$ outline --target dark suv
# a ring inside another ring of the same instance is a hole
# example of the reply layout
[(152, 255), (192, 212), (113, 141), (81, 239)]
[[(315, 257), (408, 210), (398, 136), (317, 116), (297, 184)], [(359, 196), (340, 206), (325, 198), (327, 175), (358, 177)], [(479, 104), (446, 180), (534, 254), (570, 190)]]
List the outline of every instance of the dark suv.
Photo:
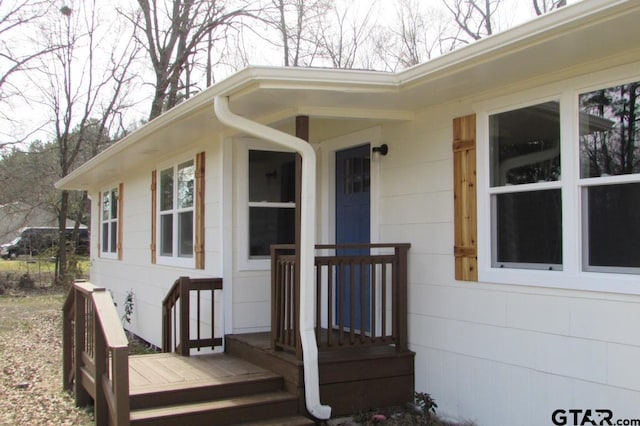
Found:
[[(24, 228), (19, 236), (9, 243), (0, 246), (0, 256), (5, 259), (15, 259), (20, 255), (28, 255), (32, 256), (42, 254), (48, 251), (51, 253), (57, 248), (58, 240), (58, 229), (53, 227), (40, 227), (36, 228)], [(88, 255), (89, 251), (89, 233), (87, 228), (82, 228), (78, 230), (78, 241), (76, 245), (76, 254)], [(66, 228), (67, 244), (71, 244), (74, 233), (74, 228)]]

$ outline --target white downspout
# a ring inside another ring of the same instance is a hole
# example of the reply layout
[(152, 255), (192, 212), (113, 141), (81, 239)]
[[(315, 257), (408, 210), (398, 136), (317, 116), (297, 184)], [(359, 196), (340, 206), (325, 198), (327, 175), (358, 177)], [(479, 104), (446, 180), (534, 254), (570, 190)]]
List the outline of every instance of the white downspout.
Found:
[(263, 140), (267, 140), (298, 152), (302, 158), (301, 197), (300, 274), (300, 322), (299, 326), (303, 353), (303, 361), (306, 407), (310, 414), (320, 420), (330, 419), (331, 414), (331, 406), (321, 405), (319, 389), (318, 354), (314, 326), (314, 317), (315, 301), (312, 289), (314, 279), (315, 215), (316, 159), (315, 152), (309, 143), (301, 139), (237, 115), (230, 111), (227, 96), (216, 96), (214, 102), (214, 111), (221, 123)]

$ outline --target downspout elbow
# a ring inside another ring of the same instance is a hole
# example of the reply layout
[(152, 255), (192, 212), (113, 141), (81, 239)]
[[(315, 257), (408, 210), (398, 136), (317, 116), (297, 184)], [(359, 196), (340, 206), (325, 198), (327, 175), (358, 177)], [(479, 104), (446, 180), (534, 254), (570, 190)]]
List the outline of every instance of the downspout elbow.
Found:
[(301, 279), (300, 292), (300, 335), (303, 353), (303, 361), (306, 406), (309, 413), (317, 419), (322, 420), (330, 419), (331, 413), (331, 407), (320, 403), (318, 353), (314, 325), (314, 317), (315, 301), (312, 289), (314, 280), (315, 215), (316, 158), (314, 149), (306, 141), (235, 114), (229, 109), (228, 98), (223, 96), (216, 96), (214, 102), (214, 111), (221, 123), (255, 137), (267, 140), (297, 152), (301, 155), (302, 159), (301, 205), (300, 206), (302, 221), (300, 240), (300, 275)]

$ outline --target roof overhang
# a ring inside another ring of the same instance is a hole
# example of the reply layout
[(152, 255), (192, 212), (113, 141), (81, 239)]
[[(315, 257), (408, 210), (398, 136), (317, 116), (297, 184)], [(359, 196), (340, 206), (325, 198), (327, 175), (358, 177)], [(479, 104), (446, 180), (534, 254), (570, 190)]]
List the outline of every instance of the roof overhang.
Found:
[(185, 150), (212, 135), (227, 131), (214, 114), (213, 101), (216, 96), (228, 96), (234, 113), (264, 124), (274, 124), (302, 114), (321, 120), (362, 120), (372, 124), (395, 120), (411, 120), (418, 109), (475, 96), (527, 80), (540, 81), (570, 69), (576, 74), (627, 62), (640, 60), (640, 43), (635, 35), (640, 17), (640, 2), (636, 0), (583, 0), (516, 27), (399, 73), (346, 70), (269, 67), (249, 67), (211, 87), (140, 128), (56, 183), (59, 189), (92, 189), (116, 179), (142, 162), (159, 159)]

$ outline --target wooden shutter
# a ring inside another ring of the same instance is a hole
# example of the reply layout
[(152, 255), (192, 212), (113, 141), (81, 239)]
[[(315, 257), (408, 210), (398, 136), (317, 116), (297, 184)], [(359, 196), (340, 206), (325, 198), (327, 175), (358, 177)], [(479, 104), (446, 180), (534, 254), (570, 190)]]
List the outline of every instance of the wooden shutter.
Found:
[(466, 116), (453, 119), (453, 148), (454, 170), (454, 217), (455, 239), (454, 253), (455, 259), (455, 280), (478, 281), (477, 262), (477, 209), (476, 186), (476, 115)]
[(120, 183), (118, 189), (118, 199), (117, 236), (117, 257), (119, 261), (123, 259), (123, 224), (123, 183)]
[(204, 238), (205, 230), (205, 218), (204, 213), (205, 205), (204, 201), (205, 187), (205, 153), (202, 152), (196, 155), (196, 170), (195, 183), (196, 187), (195, 214), (195, 267), (198, 269), (204, 269), (205, 265)]
[(156, 220), (157, 210), (156, 212), (157, 204), (157, 171), (153, 169), (151, 179), (151, 242), (150, 246), (151, 254), (151, 263), (154, 264), (156, 263)]

